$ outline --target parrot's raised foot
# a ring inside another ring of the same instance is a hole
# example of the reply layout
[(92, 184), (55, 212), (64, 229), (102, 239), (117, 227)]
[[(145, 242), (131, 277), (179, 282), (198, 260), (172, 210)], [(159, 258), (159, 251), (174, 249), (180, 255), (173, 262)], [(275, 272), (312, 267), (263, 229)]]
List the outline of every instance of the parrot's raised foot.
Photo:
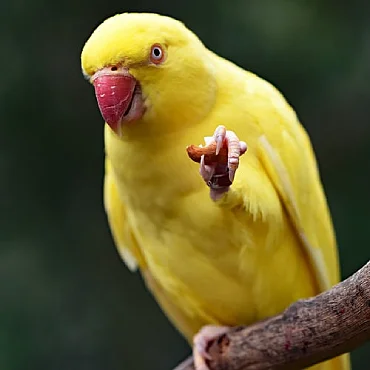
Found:
[(234, 179), (236, 171), (239, 165), (239, 157), (245, 153), (247, 149), (247, 145), (244, 141), (240, 141), (236, 134), (232, 131), (226, 130), (225, 126), (222, 125), (217, 127), (212, 137), (205, 137), (204, 139), (207, 146), (216, 142), (216, 155), (219, 153), (222, 147), (226, 147), (228, 150), (228, 159), (227, 164), (219, 162), (214, 162), (211, 164), (205, 164), (204, 156), (202, 156), (200, 163), (200, 174), (210, 188), (210, 195), (213, 200), (217, 200), (226, 192), (227, 192)]
[(195, 370), (210, 370), (206, 362), (211, 359), (211, 355), (207, 352), (210, 343), (221, 335), (229, 331), (231, 328), (224, 326), (216, 326), (208, 325), (210, 326), (205, 326), (194, 336), (193, 341), (193, 358), (194, 362)]

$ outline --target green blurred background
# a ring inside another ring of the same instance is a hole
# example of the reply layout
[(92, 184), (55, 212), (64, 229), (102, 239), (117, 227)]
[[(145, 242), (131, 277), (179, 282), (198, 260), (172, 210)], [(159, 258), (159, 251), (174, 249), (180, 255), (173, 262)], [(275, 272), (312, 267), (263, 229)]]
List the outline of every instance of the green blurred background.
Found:
[[(0, 370), (48, 369), (169, 370), (190, 351), (186, 343), (171, 326), (143, 285), (139, 274), (131, 274), (120, 260), (112, 241), (102, 204), (103, 154), (103, 123), (95, 101), (93, 89), (82, 77), (79, 57), (84, 43), (95, 27), (108, 16), (125, 11), (147, 11), (163, 13), (181, 19), (196, 32), (209, 48), (269, 80), (281, 90), (297, 111), (314, 144), (338, 236), (343, 277), (347, 277), (367, 262), (370, 224), (369, 190), (370, 87), (370, 4), (363, 1), (341, 2), (326, 0), (173, 1), (91, 1), (1, 0), (0, 5), (1, 80), (0, 85), (0, 191), (1, 195), (0, 272)], [(353, 369), (368, 369), (370, 345), (353, 353)]]

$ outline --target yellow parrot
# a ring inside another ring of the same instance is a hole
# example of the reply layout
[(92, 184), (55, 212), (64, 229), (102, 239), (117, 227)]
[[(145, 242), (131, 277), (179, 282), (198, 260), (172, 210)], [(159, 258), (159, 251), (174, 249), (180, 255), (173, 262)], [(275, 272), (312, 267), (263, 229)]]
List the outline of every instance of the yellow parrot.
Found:
[[(197, 370), (207, 369), (207, 343), (230, 326), (246, 325), (280, 312), (295, 300), (319, 294), (340, 280), (336, 242), (331, 219), (310, 140), (294, 111), (279, 91), (268, 82), (210, 51), (183, 23), (170, 17), (151, 13), (124, 13), (112, 16), (97, 27), (84, 45), (81, 56), (82, 69), (85, 76), (94, 86), (97, 102), (105, 123), (105, 152), (104, 203), (109, 223), (117, 249), (130, 270), (140, 270), (148, 287), (169, 319), (193, 346), (194, 359)], [(203, 155), (200, 165), (189, 159), (185, 148), (190, 144), (204, 143), (217, 145), (217, 151), (228, 149), (227, 165), (218, 160), (206, 164)], [(350, 370), (349, 354), (312, 366), (316, 370)]]

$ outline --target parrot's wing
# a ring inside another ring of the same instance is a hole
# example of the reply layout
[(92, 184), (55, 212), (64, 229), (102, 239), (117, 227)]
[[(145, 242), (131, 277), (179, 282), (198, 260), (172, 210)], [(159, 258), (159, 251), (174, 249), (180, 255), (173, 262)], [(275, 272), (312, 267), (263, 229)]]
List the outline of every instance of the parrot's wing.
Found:
[(311, 263), (320, 291), (328, 290), (333, 284), (338, 282), (339, 277), (338, 260), (335, 237), (325, 196), (323, 192), (311, 144), (305, 131), (294, 122), (293, 124), (280, 122), (275, 129), (273, 135), (263, 134), (259, 139), (260, 159), (270, 179), (279, 195), (300, 240), (303, 248)]
[(245, 137), (248, 145), (248, 136), (253, 137), (252, 152), (256, 151), (258, 158), (288, 215), (310, 263), (320, 291), (326, 290), (339, 281), (339, 261), (334, 231), (326, 198), (324, 193), (316, 160), (309, 136), (301, 124), (294, 110), (289, 104), (283, 95), (273, 85), (251, 73), (245, 72), (246, 86), (243, 93), (244, 105), (248, 105), (248, 119), (253, 121), (258, 129), (256, 133), (247, 125), (250, 132), (245, 129), (237, 130)]
[(106, 158), (105, 163), (104, 195), (104, 204), (108, 219), (108, 220), (112, 235), (118, 251), (121, 257), (127, 266), (132, 271), (136, 271), (138, 267), (143, 267), (144, 261), (142, 254), (133, 234), (127, 219), (127, 212), (119, 196), (111, 168), (111, 164), (108, 158)]

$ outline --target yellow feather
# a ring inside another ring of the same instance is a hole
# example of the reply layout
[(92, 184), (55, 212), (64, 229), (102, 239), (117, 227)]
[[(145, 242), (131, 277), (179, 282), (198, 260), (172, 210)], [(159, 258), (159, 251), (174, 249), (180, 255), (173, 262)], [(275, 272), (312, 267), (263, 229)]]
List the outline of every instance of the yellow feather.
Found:
[(124, 207), (122, 202), (120, 201), (108, 158), (106, 158), (105, 165), (104, 192), (104, 202), (105, 210), (108, 216), (108, 220), (117, 249), (121, 257), (131, 271), (136, 271), (139, 264), (142, 269), (145, 268), (145, 262), (141, 254), (140, 248), (137, 244), (130, 225), (127, 212)]
[[(148, 108), (141, 120), (122, 126), (123, 136), (119, 137), (106, 125), (105, 129), (106, 165), (104, 200), (109, 222), (116, 245), (126, 263), (132, 270), (139, 267), (149, 288), (171, 321), (188, 340), (205, 324), (234, 325), (248, 324), (279, 312), (298, 299), (314, 295), (338, 282), (339, 268), (335, 238), (329, 212), (309, 138), (286, 100), (272, 85), (255, 75), (218, 56), (206, 48), (196, 36), (181, 23), (168, 17), (151, 14), (125, 14), (110, 18), (97, 28), (87, 42), (82, 53), (82, 69), (89, 77), (102, 67), (117, 63), (123, 64), (140, 83)], [(221, 123), (247, 143), (248, 151), (242, 158), (234, 182), (229, 191), (217, 202), (211, 201), (208, 189), (199, 175), (198, 165), (190, 161), (184, 148), (190, 144), (200, 144)], [(167, 57), (163, 65), (155, 66), (148, 64), (148, 53), (153, 42), (165, 45)], [(349, 357), (345, 355), (318, 365), (314, 369), (350, 370)]]

